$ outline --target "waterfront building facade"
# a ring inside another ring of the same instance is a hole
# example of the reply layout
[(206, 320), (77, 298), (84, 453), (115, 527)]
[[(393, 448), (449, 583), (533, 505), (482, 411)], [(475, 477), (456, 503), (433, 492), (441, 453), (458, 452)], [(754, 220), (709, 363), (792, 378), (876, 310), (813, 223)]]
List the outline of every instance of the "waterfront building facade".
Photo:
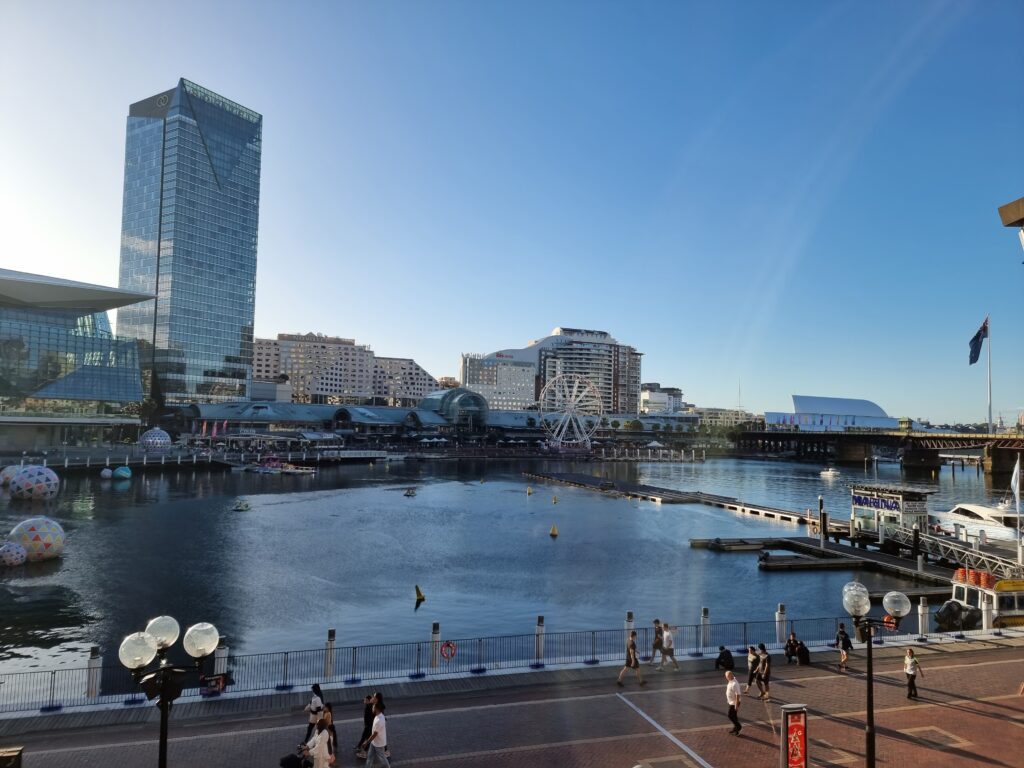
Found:
[(262, 117), (255, 112), (182, 78), (174, 88), (131, 105), (127, 122), (119, 285), (123, 289), (156, 297), (118, 311), (117, 333), (138, 340), (147, 392), (166, 403), (221, 402), (248, 398), (252, 373), (254, 305), (260, 184)]
[(657, 382), (641, 384), (639, 412), (644, 414), (653, 413), (673, 412), (683, 410), (682, 389), (671, 387), (663, 387)]
[(414, 406), (430, 393), (439, 389), (439, 382), (411, 358), (377, 357), (374, 362), (373, 385), (374, 402), (391, 406), (408, 407)]
[(763, 422), (763, 418), (741, 408), (725, 408), (699, 407), (693, 406), (686, 410), (698, 416), (700, 426), (712, 429), (726, 429)]
[[(557, 327), (549, 336), (533, 341), (525, 348), (503, 350), (486, 355), (463, 355), (461, 378), (464, 386), (487, 396), (488, 387), (502, 390), (493, 394), (497, 402), (491, 407), (511, 409), (527, 407), (535, 402), (545, 383), (562, 374), (579, 374), (593, 383), (600, 393), (605, 412), (637, 414), (639, 408), (641, 353), (631, 346), (621, 344), (605, 331)], [(528, 379), (531, 370), (534, 378), (533, 393), (528, 395)]]
[(150, 295), (8, 270), (0, 268), (0, 449), (33, 450), (63, 446), (85, 446), (120, 437), (123, 429), (134, 437), (140, 423), (138, 407), (143, 395), (136, 340), (116, 337), (112, 333), (106, 311), (149, 299)]
[(765, 425), (768, 430), (780, 431), (833, 432), (875, 430), (890, 431), (907, 428), (917, 431), (926, 431), (932, 429), (930, 425), (909, 419), (890, 417), (882, 408), (872, 401), (861, 399), (792, 395), (794, 409), (793, 413), (765, 412)]
[(460, 366), (460, 381), (463, 386), (484, 396), (487, 400), (490, 408), (497, 410), (519, 410), (531, 407), (537, 401), (537, 364), (524, 360), (513, 360), (502, 357), (503, 352), (491, 355), (471, 354), (462, 354)]

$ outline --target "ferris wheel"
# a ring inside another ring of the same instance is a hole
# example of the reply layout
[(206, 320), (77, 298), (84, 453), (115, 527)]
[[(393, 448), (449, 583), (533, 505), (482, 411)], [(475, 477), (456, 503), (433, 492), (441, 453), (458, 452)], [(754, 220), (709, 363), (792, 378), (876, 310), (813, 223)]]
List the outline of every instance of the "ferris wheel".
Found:
[(547, 382), (540, 393), (538, 408), (542, 424), (548, 436), (548, 444), (554, 448), (590, 448), (592, 435), (596, 432), (603, 410), (602, 400), (599, 390), (590, 380), (578, 374), (561, 374)]

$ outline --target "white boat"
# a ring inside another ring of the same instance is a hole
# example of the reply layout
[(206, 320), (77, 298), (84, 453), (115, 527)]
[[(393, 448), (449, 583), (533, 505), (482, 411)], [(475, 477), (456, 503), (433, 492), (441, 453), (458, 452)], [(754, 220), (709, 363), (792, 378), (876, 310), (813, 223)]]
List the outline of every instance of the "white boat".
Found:
[(950, 511), (950, 514), (979, 522), (1005, 526), (1014, 529), (1020, 524), (1021, 518), (1014, 509), (1010, 509), (969, 503), (956, 504)]
[(412, 497), (416, 496), (416, 490), (413, 488), (407, 488), (404, 493), (404, 496), (408, 497)]
[(822, 477), (832, 478), (840, 476), (839, 470), (834, 467), (828, 467), (819, 472)]

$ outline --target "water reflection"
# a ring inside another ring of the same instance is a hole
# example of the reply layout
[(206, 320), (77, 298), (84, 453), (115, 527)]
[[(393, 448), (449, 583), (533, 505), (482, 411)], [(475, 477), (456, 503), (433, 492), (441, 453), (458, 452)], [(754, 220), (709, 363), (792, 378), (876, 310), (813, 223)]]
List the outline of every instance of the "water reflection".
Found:
[[(99, 643), (111, 659), (121, 638), (161, 612), (173, 615), (185, 626), (208, 619), (230, 638), (233, 649), (248, 652), (321, 647), (328, 627), (336, 627), (340, 645), (426, 638), (435, 620), (449, 637), (531, 632), (539, 613), (550, 631), (619, 627), (626, 611), (686, 624), (698, 622), (702, 606), (710, 607), (712, 621), (771, 619), (778, 602), (786, 603), (793, 619), (840, 614), (839, 591), (852, 574), (839, 572), (773, 573), (758, 571), (756, 557), (689, 549), (690, 537), (790, 535), (804, 532), (793, 526), (700, 506), (662, 506), (525, 481), (522, 471), (570, 471), (570, 465), (484, 462), (334, 467), (311, 477), (212, 472), (198, 466), (138, 475), (130, 481), (103, 481), (93, 476), (68, 476), (60, 496), (46, 512), (62, 523), (69, 537), (64, 559), (50, 569), (1, 572), (5, 669), (27, 658), (48, 667), (61, 658), (82, 662), (86, 646)], [(815, 507), (821, 493), (829, 510), (842, 517), (849, 514), (849, 482), (870, 476), (846, 468), (838, 482), (824, 483), (813, 465), (717, 459), (703, 464), (584, 464), (576, 469), (618, 479), (724, 494), (788, 508)], [(954, 482), (947, 472), (936, 483), (932, 509), (947, 509), (957, 501), (984, 498), (984, 479), (961, 471)], [(868, 572), (858, 576), (874, 591), (908, 584)], [(14, 527), (26, 511), (9, 503), (0, 505), (0, 526)], [(879, 467), (879, 480), (899, 482), (899, 469)], [(428, 598), (416, 611), (414, 586), (419, 584)], [(251, 504), (244, 513), (231, 509), (239, 496)], [(412, 485), (419, 489), (413, 498), (396, 491)], [(559, 539), (548, 536), (551, 525), (558, 524)]]

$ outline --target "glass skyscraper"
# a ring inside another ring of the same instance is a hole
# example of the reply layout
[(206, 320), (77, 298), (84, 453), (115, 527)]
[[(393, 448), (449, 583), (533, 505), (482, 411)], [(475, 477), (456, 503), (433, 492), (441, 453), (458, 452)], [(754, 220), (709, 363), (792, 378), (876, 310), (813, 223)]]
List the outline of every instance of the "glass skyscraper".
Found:
[(118, 311), (117, 335), (138, 339), (147, 395), (167, 403), (214, 402), (247, 399), (252, 373), (254, 305), (260, 177), (262, 116), (183, 78), (176, 87), (130, 106), (127, 124), (119, 287), (156, 296), (153, 300)]

